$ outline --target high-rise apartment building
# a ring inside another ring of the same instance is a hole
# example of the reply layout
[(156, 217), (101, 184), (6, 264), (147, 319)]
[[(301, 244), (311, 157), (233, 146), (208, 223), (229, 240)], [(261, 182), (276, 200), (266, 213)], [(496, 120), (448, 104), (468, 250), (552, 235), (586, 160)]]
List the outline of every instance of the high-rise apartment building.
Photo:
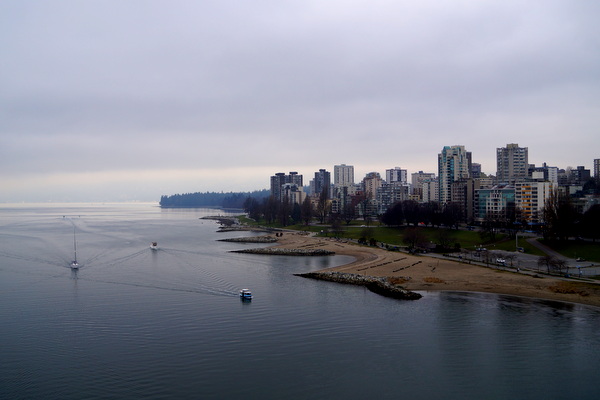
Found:
[(480, 189), (480, 179), (467, 178), (465, 179), (461, 179), (453, 182), (451, 186), (451, 202), (457, 206), (460, 211), (460, 219), (469, 223), (473, 220), (475, 211), (475, 197), (476, 191)]
[(531, 224), (537, 224), (543, 222), (543, 215), (542, 211), (548, 198), (551, 194), (553, 187), (552, 183), (548, 181), (520, 181), (515, 183), (515, 199), (516, 207), (520, 212), (521, 219)]
[(351, 165), (340, 164), (342, 165), (334, 165), (334, 185), (337, 187), (344, 186), (346, 187), (354, 185), (354, 167)]
[(295, 172), (290, 172), (288, 176), (284, 173), (277, 173), (270, 178), (270, 191), (272, 196), (276, 199), (280, 201), (283, 199), (283, 195), (284, 193), (282, 189), (286, 184), (290, 184), (294, 185), (302, 190), (303, 184), (303, 176)]
[(472, 163), (471, 170), (471, 178), (478, 179), (481, 177), (481, 164), (479, 163)]
[(577, 166), (576, 168), (571, 170), (571, 173), (569, 179), (570, 184), (577, 185), (582, 185), (586, 183), (591, 177), (591, 171), (583, 166)]
[(394, 167), (396, 168), (386, 170), (386, 182), (389, 183), (399, 182), (403, 183), (407, 183), (407, 170), (403, 169), (399, 167)]
[[(537, 167), (533, 165), (529, 165), (528, 176), (531, 180), (542, 181), (547, 181), (551, 182), (554, 186), (558, 186), (559, 182), (559, 171), (558, 167), (552, 167), (548, 166), (544, 162), (541, 167)], [(566, 175), (565, 180), (566, 182)]]
[(599, 179), (600, 179), (600, 159), (594, 159), (594, 178)]
[(319, 171), (314, 173), (314, 188), (311, 188), (314, 195), (320, 195), (326, 189), (328, 198), (331, 194), (330, 192), (331, 180), (330, 173), (324, 169), (320, 169)]
[(371, 199), (375, 199), (377, 191), (381, 186), (383, 181), (379, 173), (375, 172), (369, 172), (362, 181), (365, 194)]
[(461, 179), (465, 179), (470, 177), (471, 165), (471, 153), (466, 151), (464, 145), (457, 145), (453, 146), (445, 146), (438, 155), (438, 170), (439, 192), (439, 201), (442, 205), (451, 201), (451, 191), (452, 183)]
[(408, 184), (400, 182), (393, 182), (391, 183), (383, 182), (381, 186), (377, 189), (376, 198), (376, 202), (378, 209), (378, 214), (384, 214), (388, 209), (390, 207), (396, 203), (409, 199), (409, 188)]
[[(426, 173), (422, 171), (418, 171), (420, 172), (410, 174), (411, 176), (412, 194), (418, 197), (419, 200), (423, 200), (423, 183), (433, 180), (435, 180), (435, 173)], [(438, 200), (435, 196), (434, 202)]]
[(428, 202), (439, 201), (439, 180), (428, 180), (423, 182), (421, 186), (422, 190), (422, 201), (426, 203)]
[(500, 184), (511, 184), (519, 180), (525, 179), (528, 175), (528, 147), (520, 147), (516, 144), (512, 144), (507, 144), (507, 146), (502, 148), (497, 148), (497, 182)]
[(296, 184), (291, 183), (287, 183), (282, 186), (281, 200), (286, 199), (291, 204), (302, 204), (306, 197), (306, 195), (303, 190), (303, 187)]

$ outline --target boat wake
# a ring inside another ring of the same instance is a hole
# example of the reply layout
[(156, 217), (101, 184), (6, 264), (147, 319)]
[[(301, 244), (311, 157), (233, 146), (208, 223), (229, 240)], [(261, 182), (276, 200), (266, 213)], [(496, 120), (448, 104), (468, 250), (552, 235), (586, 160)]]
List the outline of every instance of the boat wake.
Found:
[[(21, 274), (40, 275), (40, 281), (50, 278), (63, 278), (69, 275), (73, 280), (96, 282), (109, 284), (229, 297), (239, 296), (239, 287), (226, 280), (220, 273), (203, 267), (202, 262), (208, 257), (218, 263), (229, 259), (231, 255), (220, 255), (210, 251), (166, 248), (161, 246), (153, 249), (148, 247), (148, 236), (134, 235), (127, 237), (120, 235), (115, 236), (103, 231), (79, 218), (63, 217), (59, 221), (70, 228), (68, 233), (63, 229), (57, 230), (53, 222), (42, 230), (32, 229), (33, 234), (21, 235), (15, 232), (5, 233), (7, 239), (6, 246), (0, 249), (0, 269)], [(22, 245), (14, 250), (7, 244), (12, 242)], [(22, 254), (17, 253), (18, 249), (24, 249)], [(2, 258), (11, 262), (1, 263)], [(51, 268), (39, 268), (46, 265)], [(77, 261), (76, 267), (71, 263)]]
[(238, 295), (235, 292), (207, 287), (189, 288), (182, 288), (159, 285), (148, 283), (127, 282), (83, 277), (78, 277), (78, 280), (82, 281), (86, 281), (133, 287), (154, 289), (177, 292), (207, 294), (226, 297), (234, 297)]
[(220, 275), (210, 270), (204, 268), (192, 259), (188, 259), (188, 255), (200, 255), (203, 253), (194, 252), (185, 250), (163, 249), (165, 253), (177, 260), (177, 264), (185, 275), (192, 275), (193, 279), (186, 280), (184, 284), (189, 285), (192, 281), (194, 286), (204, 293), (217, 294), (229, 296), (238, 296), (239, 287), (226, 280)]

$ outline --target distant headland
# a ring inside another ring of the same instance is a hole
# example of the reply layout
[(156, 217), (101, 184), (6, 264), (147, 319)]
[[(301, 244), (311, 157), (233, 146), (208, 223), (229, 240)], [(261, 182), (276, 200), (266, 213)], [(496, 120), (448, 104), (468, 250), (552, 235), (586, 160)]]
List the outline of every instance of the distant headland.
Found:
[(159, 203), (161, 208), (186, 208), (209, 207), (232, 208), (243, 208), (245, 201), (249, 198), (261, 199), (269, 197), (270, 193), (269, 189), (265, 189), (249, 192), (202, 192), (168, 195), (162, 195)]

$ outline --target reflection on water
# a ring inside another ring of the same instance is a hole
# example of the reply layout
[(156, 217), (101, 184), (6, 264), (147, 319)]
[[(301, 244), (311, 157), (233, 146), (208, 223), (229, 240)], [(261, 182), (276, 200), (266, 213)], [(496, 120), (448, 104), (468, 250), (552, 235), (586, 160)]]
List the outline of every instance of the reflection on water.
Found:
[[(479, 293), (427, 293), (417, 302), (403, 302), (381, 297), (359, 287), (304, 279), (292, 275), (348, 262), (348, 257), (270, 257), (228, 252), (248, 245), (215, 241), (222, 237), (247, 236), (249, 232), (215, 233), (216, 223), (198, 218), (215, 210), (161, 210), (155, 207), (114, 205), (76, 208), (47, 207), (10, 209), (0, 206), (0, 338), (0, 377), (3, 396), (10, 398), (227, 398), (238, 396), (257, 398), (485, 398), (593, 398), (600, 355), (600, 312), (596, 309), (577, 305)], [(82, 215), (78, 220), (78, 250), (83, 266), (78, 272), (68, 269), (73, 233), (61, 215)], [(253, 291), (253, 302), (240, 302), (237, 292), (245, 286)], [(159, 241), (159, 251), (149, 250), (150, 241)]]

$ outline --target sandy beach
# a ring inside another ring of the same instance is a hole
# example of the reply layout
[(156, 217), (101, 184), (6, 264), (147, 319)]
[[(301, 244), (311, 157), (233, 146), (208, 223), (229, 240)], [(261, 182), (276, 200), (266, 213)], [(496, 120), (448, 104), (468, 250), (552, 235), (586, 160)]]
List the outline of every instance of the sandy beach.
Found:
[(376, 277), (387, 277), (411, 291), (461, 291), (486, 292), (578, 303), (600, 307), (600, 285), (548, 277), (530, 272), (518, 272), (514, 270), (502, 270), (421, 255), (410, 255), (405, 253), (388, 251), (383, 249), (327, 238), (320, 238), (294, 232), (285, 232), (278, 240), (276, 248), (297, 249), (321, 249), (333, 251), (337, 254), (351, 256), (356, 259), (351, 263), (326, 270), (336, 271)]

